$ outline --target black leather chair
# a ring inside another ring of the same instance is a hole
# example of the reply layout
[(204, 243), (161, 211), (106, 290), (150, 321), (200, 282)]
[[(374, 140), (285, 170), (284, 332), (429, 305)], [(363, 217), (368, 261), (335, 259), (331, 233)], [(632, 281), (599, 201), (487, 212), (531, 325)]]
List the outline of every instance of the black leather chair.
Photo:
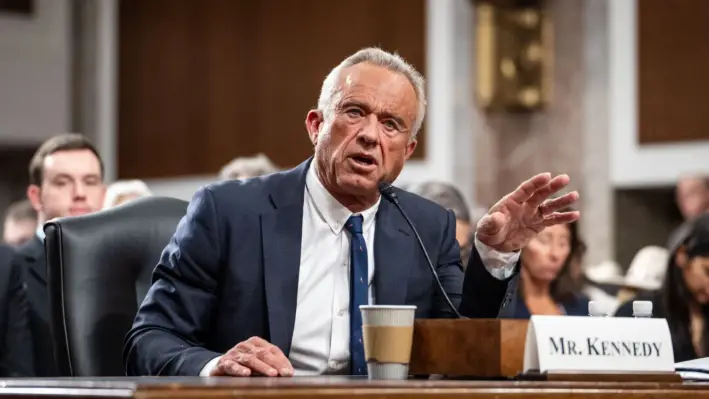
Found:
[(55, 349), (55, 355), (61, 375), (74, 376), (125, 376), (122, 353), (124, 337), (130, 328), (138, 308), (151, 284), (151, 275), (161, 253), (173, 234), (179, 221), (186, 212), (187, 202), (173, 198), (149, 197), (124, 204), (115, 208), (85, 216), (59, 219), (44, 225), (47, 260), (51, 326)]

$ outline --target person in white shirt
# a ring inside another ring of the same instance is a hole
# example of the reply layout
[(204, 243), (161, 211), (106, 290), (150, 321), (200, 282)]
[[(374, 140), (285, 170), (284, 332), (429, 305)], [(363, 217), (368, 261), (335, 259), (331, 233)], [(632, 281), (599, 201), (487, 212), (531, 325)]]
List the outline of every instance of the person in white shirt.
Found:
[[(518, 250), (546, 226), (578, 220), (579, 212), (558, 212), (578, 199), (576, 192), (548, 199), (570, 182), (568, 176), (536, 175), (494, 205), (478, 224), (473, 253), (464, 274), (451, 211), (413, 194), (390, 186), (416, 148), (416, 135), (422, 125), (426, 106), (423, 77), (400, 57), (372, 47), (353, 54), (332, 70), (323, 83), (317, 108), (307, 114), (305, 123), (316, 154), (294, 169), (256, 178), (215, 183), (198, 191), (155, 269), (152, 285), (125, 340), (124, 357), (127, 375), (278, 376), (333, 374), (365, 374), (359, 304), (417, 305), (416, 318), (435, 318), (464, 316), (489, 318), (514, 314)], [(420, 237), (450, 304), (441, 292), (413, 231), (396, 205), (407, 212)]]

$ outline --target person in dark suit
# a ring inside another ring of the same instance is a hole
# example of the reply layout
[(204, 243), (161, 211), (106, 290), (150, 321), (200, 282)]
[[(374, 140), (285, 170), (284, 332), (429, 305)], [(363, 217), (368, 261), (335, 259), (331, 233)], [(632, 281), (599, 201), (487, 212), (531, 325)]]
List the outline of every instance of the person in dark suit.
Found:
[[(425, 199), (387, 185), (395, 180), (416, 147), (416, 135), (422, 124), (426, 105), (423, 77), (400, 57), (377, 49), (364, 49), (347, 58), (325, 78), (316, 110), (309, 111), (305, 122), (316, 155), (292, 170), (261, 177), (213, 184), (198, 191), (154, 271), (153, 283), (125, 340), (124, 355), (128, 375), (172, 375), (289, 376), (295, 374), (365, 374), (360, 304), (417, 305), (416, 316), (422, 318), (456, 317), (458, 312), (469, 317), (494, 317), (512, 311), (518, 250), (542, 227), (577, 220), (578, 213), (556, 212), (578, 199), (576, 192), (551, 200), (546, 200), (568, 183), (568, 176), (539, 175), (522, 184), (516, 191), (500, 200), (480, 222), (473, 254), (464, 278), (453, 213)], [(416, 227), (452, 306), (439, 291), (413, 231), (394, 204), (393, 192)]]
[(32, 337), (28, 322), (28, 305), (22, 270), (12, 263), (13, 251), (10, 247), (0, 244), (0, 307), (2, 311), (0, 315), (0, 367), (0, 377), (7, 378), (29, 377), (34, 375)]
[(38, 215), (38, 230), (33, 238), (18, 248), (13, 261), (25, 274), (29, 304), (29, 323), (33, 335), (35, 375), (42, 377), (53, 377), (59, 374), (54, 358), (53, 342), (50, 331), (49, 300), (47, 289), (47, 269), (44, 246), (44, 234), (42, 227), (45, 222), (59, 217), (76, 216), (91, 213), (101, 209), (105, 192), (103, 181), (103, 164), (96, 149), (90, 141), (83, 136), (76, 134), (66, 134), (52, 137), (40, 146), (30, 162), (29, 171), (30, 184), (27, 191), (27, 196)]

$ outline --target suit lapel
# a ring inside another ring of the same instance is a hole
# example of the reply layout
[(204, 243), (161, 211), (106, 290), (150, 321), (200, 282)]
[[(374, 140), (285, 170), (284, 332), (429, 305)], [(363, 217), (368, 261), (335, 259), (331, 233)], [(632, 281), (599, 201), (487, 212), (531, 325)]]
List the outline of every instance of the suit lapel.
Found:
[(22, 256), (30, 274), (42, 285), (46, 287), (47, 281), (47, 275), (45, 255), (44, 246), (42, 241), (37, 237), (35, 237), (18, 251)]
[(311, 159), (298, 166), (298, 167), (286, 173), (270, 195), (274, 210), (261, 216), (262, 230), (265, 287), (270, 337), (270, 342), (282, 349), (286, 356), (289, 354), (294, 326), (296, 310), (298, 281), (299, 277), (305, 178)]
[(47, 288), (47, 271), (44, 244), (38, 237), (35, 237), (29, 242), (17, 250), (18, 261), (22, 264), (27, 276), (26, 283), (28, 299), (32, 309), (44, 323), (49, 323), (49, 298)]
[(385, 305), (406, 305), (407, 284), (410, 267), (418, 260), (415, 238), (406, 222), (392, 203), (382, 198), (377, 216), (374, 245), (375, 269), (375, 298), (376, 304)]

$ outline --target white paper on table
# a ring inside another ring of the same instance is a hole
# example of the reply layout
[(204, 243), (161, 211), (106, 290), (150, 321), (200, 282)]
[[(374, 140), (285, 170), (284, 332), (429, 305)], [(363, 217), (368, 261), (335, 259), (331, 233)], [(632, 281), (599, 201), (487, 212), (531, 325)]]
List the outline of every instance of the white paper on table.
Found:
[(696, 380), (709, 381), (709, 357), (708, 357), (675, 363), (675, 368), (682, 378), (686, 380)]

